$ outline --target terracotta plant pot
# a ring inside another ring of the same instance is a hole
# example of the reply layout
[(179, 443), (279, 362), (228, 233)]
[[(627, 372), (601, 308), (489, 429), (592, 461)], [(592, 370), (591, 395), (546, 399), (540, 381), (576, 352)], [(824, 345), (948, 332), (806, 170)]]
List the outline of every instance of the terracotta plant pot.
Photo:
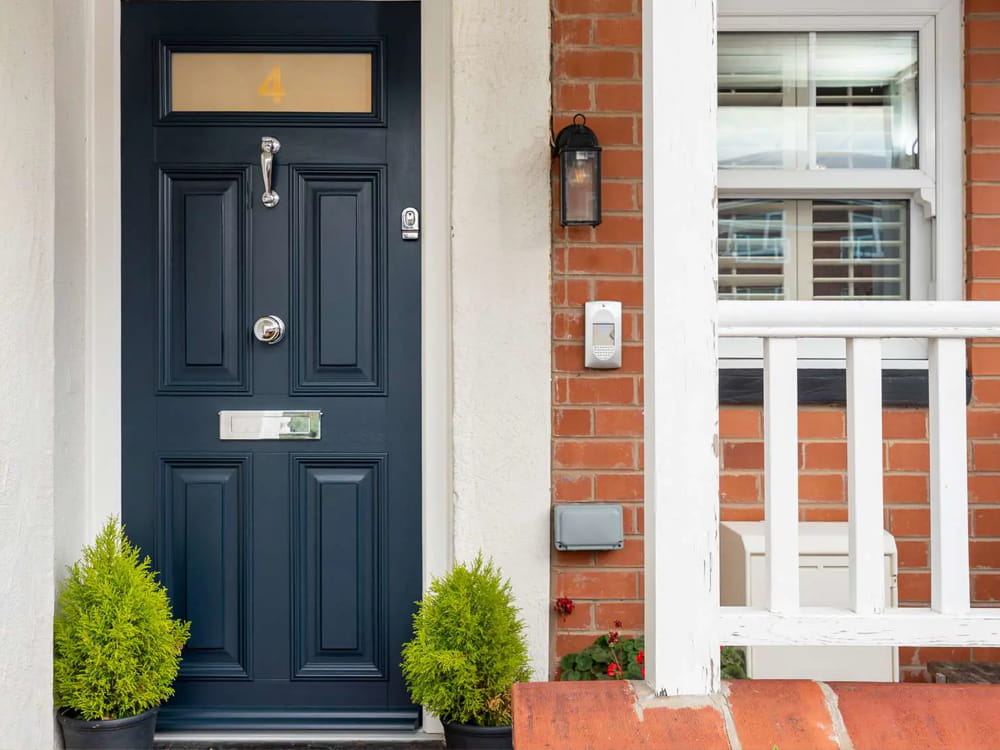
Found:
[(65, 750), (152, 750), (158, 707), (154, 708), (135, 716), (112, 720), (84, 721), (59, 713), (58, 718), (62, 730)]
[(488, 727), (456, 723), (444, 723), (446, 745), (449, 750), (513, 750), (512, 726)]

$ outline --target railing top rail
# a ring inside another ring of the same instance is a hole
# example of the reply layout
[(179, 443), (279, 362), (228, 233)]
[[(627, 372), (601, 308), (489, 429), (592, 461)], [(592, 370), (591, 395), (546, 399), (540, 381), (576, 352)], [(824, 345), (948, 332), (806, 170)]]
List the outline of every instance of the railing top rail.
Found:
[(1000, 302), (983, 301), (719, 301), (719, 336), (726, 337), (797, 338), (1000, 338)]

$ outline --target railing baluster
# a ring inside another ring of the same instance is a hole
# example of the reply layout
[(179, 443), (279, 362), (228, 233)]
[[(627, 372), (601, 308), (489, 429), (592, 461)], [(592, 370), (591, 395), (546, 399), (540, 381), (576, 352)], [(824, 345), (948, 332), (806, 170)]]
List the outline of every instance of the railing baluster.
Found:
[(847, 424), (850, 579), (852, 609), (859, 614), (873, 614), (883, 612), (885, 605), (885, 590), (882, 535), (883, 531), (883, 508), (881, 343), (880, 339), (847, 339)]
[(799, 609), (798, 556), (798, 452), (797, 341), (793, 339), (764, 339), (764, 414), (766, 554), (770, 609), (775, 612), (794, 613)]
[(967, 436), (965, 359), (965, 341), (960, 338), (931, 339), (929, 350), (930, 508), (931, 519), (932, 610), (950, 614), (967, 611), (970, 607), (968, 539)]

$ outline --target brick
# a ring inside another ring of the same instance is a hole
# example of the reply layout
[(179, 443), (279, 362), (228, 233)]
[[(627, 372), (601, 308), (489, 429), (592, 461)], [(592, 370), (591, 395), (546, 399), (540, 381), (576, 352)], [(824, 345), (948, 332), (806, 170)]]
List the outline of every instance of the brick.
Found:
[(970, 353), (970, 366), (971, 370), (974, 375), (996, 375), (1000, 374), (1000, 347), (994, 346), (986, 346), (977, 344), (972, 347)]
[(900, 646), (899, 651), (899, 665), (921, 666), (930, 661), (954, 661), (965, 662), (970, 660), (972, 650), (968, 647), (910, 647)]
[(633, 571), (608, 571), (588, 570), (586, 571), (559, 571), (556, 577), (556, 596), (585, 599), (635, 599), (637, 594), (637, 584), (638, 574)]
[(981, 13), (994, 13), (998, 11), (997, 0), (965, 0), (964, 7), (966, 14)]
[(966, 25), (967, 49), (1000, 49), (1000, 21), (980, 19), (969, 19)]
[(844, 477), (840, 474), (800, 475), (799, 480), (799, 496), (803, 501), (828, 502), (841, 502), (846, 500), (846, 491)]
[(618, 182), (607, 180), (602, 180), (602, 211), (617, 212), (638, 210), (637, 193), (637, 185), (634, 181)]
[(592, 477), (588, 475), (580, 476), (573, 476), (561, 475), (555, 477), (553, 481), (553, 500), (561, 502), (572, 502), (593, 499), (593, 484)]
[(635, 380), (630, 377), (594, 377), (592, 378), (577, 378), (570, 380), (568, 384), (569, 388), (568, 401), (574, 404), (626, 404), (635, 402)]
[(1000, 278), (1000, 250), (996, 251), (990, 250), (977, 250), (968, 254), (969, 262), (969, 271), (972, 276), (979, 279), (990, 278)]
[(639, 408), (634, 409), (600, 409), (595, 412), (595, 434), (602, 436), (643, 436), (643, 410)]
[(566, 83), (561, 83), (554, 86), (554, 107), (556, 111), (570, 112), (591, 111), (594, 107), (590, 84)]
[(972, 650), (972, 660), (979, 662), (1000, 662), (1000, 648), (996, 647), (974, 647)]
[(555, 444), (554, 455), (554, 466), (561, 468), (635, 468), (635, 445), (630, 442), (600, 441), (560, 441)]
[(926, 603), (930, 601), (931, 587), (931, 577), (929, 572), (901, 571), (897, 580), (898, 587), (897, 591), (900, 603)]
[(553, 346), (553, 366), (555, 371), (566, 372), (585, 372), (584, 363), (584, 348), (582, 343), (560, 343)]
[(819, 750), (835, 750), (839, 747), (833, 722), (826, 704), (826, 697), (817, 683), (805, 681), (777, 681), (736, 680), (729, 683), (728, 703), (731, 709), (733, 723), (742, 748), (767, 748), (780, 747), (785, 748), (798, 747)]
[(978, 509), (972, 510), (972, 526), (975, 537), (1000, 537), (1000, 508), (988, 508)]
[(968, 300), (979, 301), (995, 301), (1000, 300), (1000, 283), (984, 280), (978, 280), (968, 283), (966, 297)]
[(590, 410), (584, 409), (555, 409), (553, 416), (553, 431), (556, 436), (579, 436), (592, 434), (592, 419)]
[(759, 469), (763, 468), (764, 452), (764, 442), (741, 442), (739, 443), (726, 443), (723, 447), (723, 466), (728, 469)]
[(887, 439), (923, 439), (927, 437), (927, 410), (905, 409), (894, 409), (883, 411), (883, 437)]
[(994, 86), (981, 86), (973, 85), (967, 87), (966, 92), (967, 109), (970, 115), (985, 114), (991, 115), (996, 114), (1000, 114), (1000, 87)]
[(896, 542), (898, 557), (898, 561), (900, 568), (926, 568), (929, 564), (929, 543), (925, 541), (911, 540), (905, 540), (901, 539)]
[[(1000, 121), (992, 119), (975, 119), (968, 122), (968, 142), (974, 148), (995, 147), (1000, 146)], [(992, 55), (995, 59), (1000, 60), (1000, 55)], [(973, 178), (970, 172), (969, 179), (986, 179), (984, 178)], [(974, 159), (980, 158), (977, 154)], [(986, 211), (982, 213), (993, 213)]]
[(560, 659), (567, 654), (579, 652), (593, 644), (597, 634), (593, 633), (588, 634), (580, 633), (558, 633), (556, 637), (556, 658)]
[(608, 279), (606, 280), (596, 280), (595, 285), (595, 294), (597, 299), (607, 299), (618, 300), (622, 302), (623, 307), (643, 307), (643, 286), (640, 280)]
[(557, 339), (569, 339), (582, 340), (584, 333), (584, 318), (583, 313), (569, 312), (558, 312), (553, 315), (553, 337)]
[(567, 251), (566, 269), (568, 273), (607, 274), (635, 274), (635, 253), (634, 248), (606, 246), (570, 246)]
[(972, 540), (970, 543), (970, 565), (972, 568), (996, 570), (1000, 569), (1000, 541), (996, 540)]
[(720, 501), (725, 502), (759, 502), (762, 498), (760, 477), (755, 474), (722, 474), (720, 478)]
[(968, 421), (967, 425), (969, 438), (1000, 438), (1000, 411), (994, 410), (986, 410), (974, 409), (968, 411)]
[(845, 425), (845, 416), (843, 410), (829, 410), (800, 409), (798, 419), (799, 439), (829, 439), (842, 438), (846, 436)]
[(894, 536), (907, 537), (928, 537), (930, 533), (930, 523), (929, 508), (892, 508), (889, 513), (890, 521), (889, 530)]
[(974, 470), (981, 471), (1000, 471), (1000, 443), (974, 443), (972, 451), (972, 464)]
[(968, 478), (969, 502), (989, 504), (1000, 503), (1000, 475), (970, 475)]
[(590, 18), (557, 18), (553, 20), (551, 37), (553, 46), (574, 45), (586, 45), (591, 44), (593, 23)]
[[(966, 192), (969, 211), (975, 214), (1000, 214), (1000, 185), (977, 185), (968, 185)], [(992, 120), (988, 122), (1000, 123), (1000, 120)]]
[(896, 442), (888, 445), (888, 469), (895, 471), (929, 471), (929, 444), (925, 442)]
[(754, 505), (740, 507), (726, 506), (721, 509), (721, 521), (760, 521), (764, 519), (764, 510), (762, 505)]
[(592, 299), (591, 282), (585, 279), (572, 279), (568, 280), (556, 280), (553, 285), (553, 306), (582, 306), (587, 300)]
[(847, 464), (847, 443), (816, 443), (806, 443), (802, 445), (801, 468), (812, 470), (823, 469), (846, 470)]
[(1000, 575), (979, 573), (972, 576), (972, 597), (975, 602), (993, 602), (1000, 601)]
[(557, 13), (565, 15), (604, 14), (632, 13), (632, 0), (555, 0), (554, 7)]
[(603, 630), (610, 630), (615, 628), (615, 621), (622, 622), (621, 632), (635, 632), (642, 631), (644, 627), (644, 604), (640, 602), (600, 602), (596, 604), (595, 623), (597, 628)]
[(565, 48), (556, 52), (553, 72), (555, 78), (582, 79), (631, 79), (635, 77), (636, 67), (636, 53), (631, 51)]
[(756, 407), (745, 408), (729, 407), (720, 407), (719, 417), (720, 421), (720, 435), (721, 439), (740, 438), (762, 438), (762, 418), (760, 409)]
[(626, 538), (622, 550), (602, 551), (596, 552), (596, 565), (600, 567), (632, 567), (641, 568), (644, 564), (644, 546), (642, 538)]
[[(1000, 246), (1000, 219), (978, 217), (970, 219), (969, 223), (968, 241), (971, 245), (980, 246)], [(977, 169), (976, 164), (980, 162), (985, 155), (977, 155), (970, 160), (972, 171)], [(1000, 177), (1000, 155), (997, 155), (998, 170), (996, 174)]]
[[(966, 55), (966, 83), (993, 83), (1000, 78), (1000, 54), (990, 53), (976, 53)], [(972, 142), (979, 144), (978, 140)]]
[(644, 477), (640, 474), (598, 474), (595, 478), (596, 490), (595, 494), (598, 500), (641, 500), (644, 495)]
[(883, 478), (883, 484), (884, 502), (888, 504), (907, 504), (926, 503), (929, 497), (928, 476), (916, 474), (886, 474)]
[(641, 83), (608, 83), (598, 82), (595, 87), (596, 108), (602, 112), (633, 112), (637, 113), (642, 111), (642, 88)]
[[(598, 134), (602, 147), (625, 146), (633, 146), (638, 144), (636, 118), (629, 115), (596, 115), (592, 114), (587, 117), (587, 125), (593, 129)], [(553, 124), (554, 131), (558, 133), (573, 120), (574, 115), (555, 117)]]
[[(616, 148), (603, 151), (602, 157), (602, 178), (607, 179), (641, 179), (643, 172), (643, 158), (641, 149)], [(598, 229), (598, 237), (603, 241), (614, 241), (601, 234), (602, 224)], [(624, 242), (642, 242), (641, 233), (636, 240), (620, 240)], [(605, 221), (609, 218), (605, 216)]]
[[(969, 161), (969, 179), (973, 181), (997, 181), (1000, 177), (1000, 154), (984, 153), (975, 153), (970, 156)], [(980, 240), (972, 239), (974, 244), (993, 244)]]
[(973, 403), (977, 405), (1000, 405), (1000, 379), (994, 379), (978, 377), (973, 380), (972, 393), (973, 391)]
[(810, 507), (800, 508), (799, 513), (799, 521), (805, 521), (832, 522), (844, 522), (848, 520), (847, 506), (842, 506), (822, 507)]
[(556, 625), (559, 631), (570, 631), (575, 630), (592, 632), (594, 629), (594, 605), (589, 602), (582, 602), (575, 605), (573, 612), (567, 615), (553, 613)]
[(627, 46), (640, 47), (642, 43), (642, 36), (641, 17), (623, 17), (621, 18), (597, 19), (595, 23), (594, 38), (597, 45), (613, 47), (623, 47)]

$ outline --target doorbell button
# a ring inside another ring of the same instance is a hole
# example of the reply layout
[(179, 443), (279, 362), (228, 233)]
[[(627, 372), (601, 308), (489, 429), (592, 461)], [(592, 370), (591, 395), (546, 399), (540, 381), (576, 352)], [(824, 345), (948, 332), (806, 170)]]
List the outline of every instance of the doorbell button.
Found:
[(620, 301), (598, 301), (588, 301), (585, 305), (585, 367), (597, 369), (611, 369), (620, 368), (622, 363), (622, 306)]

